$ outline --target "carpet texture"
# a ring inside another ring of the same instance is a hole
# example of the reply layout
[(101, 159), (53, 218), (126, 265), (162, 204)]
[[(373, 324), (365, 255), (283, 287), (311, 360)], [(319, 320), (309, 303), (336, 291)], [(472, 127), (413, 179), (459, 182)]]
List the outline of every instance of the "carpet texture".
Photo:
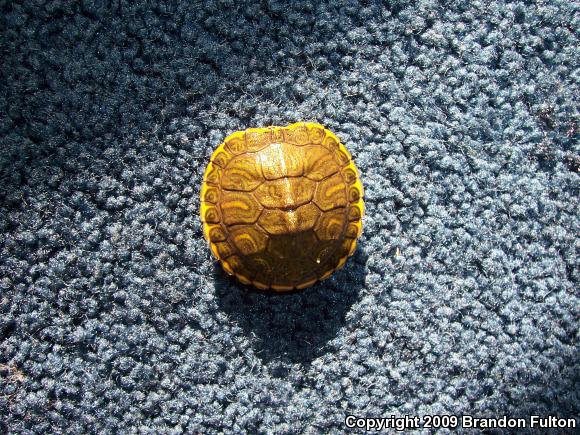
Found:
[[(579, 3), (567, 0), (539, 1), (212, 1), (194, 2), (16, 1), (0, 1), (0, 432), (133, 433), (343, 432), (345, 415), (370, 416), (438, 414), (527, 417), (531, 414), (577, 417), (580, 408), (579, 281)], [(228, 133), (253, 126), (282, 125), (302, 120), (320, 122), (336, 132), (353, 154), (366, 189), (367, 213), (359, 248), (343, 270), (307, 291), (280, 297), (251, 292), (227, 278), (211, 259), (198, 218), (200, 181), (209, 155)]]

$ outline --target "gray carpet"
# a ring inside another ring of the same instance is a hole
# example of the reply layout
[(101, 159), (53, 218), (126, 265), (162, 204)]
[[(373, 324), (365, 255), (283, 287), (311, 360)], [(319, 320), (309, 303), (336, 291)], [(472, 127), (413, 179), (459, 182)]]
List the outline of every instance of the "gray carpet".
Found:
[[(577, 416), (580, 408), (579, 325), (579, 66), (580, 6), (574, 1), (288, 1), (235, 2), (231, 0), (188, 3), (76, 1), (5, 1), (0, 4), (0, 432), (76, 433), (151, 432), (343, 432), (345, 415), (372, 416), (439, 414), (526, 417), (531, 414)], [(251, 292), (227, 278), (211, 259), (198, 218), (200, 180), (210, 153), (228, 133), (248, 127), (286, 124), (302, 120), (321, 122), (338, 134), (353, 154), (365, 184), (367, 212), (360, 247), (344, 269), (325, 282), (303, 292), (282, 296)]]

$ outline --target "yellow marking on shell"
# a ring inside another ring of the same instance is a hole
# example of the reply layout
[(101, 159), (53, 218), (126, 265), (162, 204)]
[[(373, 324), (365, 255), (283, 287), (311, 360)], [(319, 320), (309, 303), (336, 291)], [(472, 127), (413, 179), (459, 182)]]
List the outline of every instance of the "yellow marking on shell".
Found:
[(225, 168), (232, 157), (230, 153), (228, 153), (225, 149), (224, 144), (221, 144), (220, 146), (212, 156), (212, 162), (216, 165), (222, 168)]
[(297, 177), (303, 174), (303, 160), (299, 148), (293, 145), (284, 143), (274, 143), (258, 153), (262, 168), (262, 172), (266, 180), (274, 180), (286, 177)]
[(315, 181), (319, 181), (339, 171), (339, 167), (333, 155), (325, 148), (319, 145), (308, 145), (301, 148), (304, 164), (304, 176)]
[(302, 283), (298, 285), (296, 285), (296, 289), (300, 289), (298, 290), (304, 289), (313, 285), (317, 282), (318, 279), (317, 278), (313, 278), (309, 280)]
[(261, 212), (261, 208), (257, 201), (253, 197), (250, 193), (229, 191), (224, 191), (221, 198), (220, 205), (222, 211), (223, 221), (226, 225), (243, 224), (250, 224), (256, 222)]
[(230, 230), (231, 240), (241, 254), (248, 256), (247, 255), (255, 254), (262, 251), (266, 248), (268, 238), (267, 235), (260, 230), (252, 226), (245, 226), (236, 227)]
[(338, 138), (332, 133), (328, 130), (326, 130), (326, 136), (323, 141), (322, 143), (326, 148), (332, 152), (335, 152), (341, 149), (339, 146), (340, 142)]
[(341, 167), (349, 164), (350, 160), (348, 156), (344, 151), (340, 150), (336, 150), (335, 153), (336, 158), (339, 163)]
[(309, 136), (307, 127), (305, 123), (296, 123), (284, 129), (284, 137), (287, 142), (293, 144), (300, 146), (307, 144), (309, 141)]
[(284, 132), (285, 128), (274, 126), (275, 127), (270, 127), (272, 137), (272, 141), (280, 143), (280, 142), (284, 141)]
[(268, 181), (258, 187), (254, 192), (255, 197), (263, 206), (268, 208), (289, 209), (296, 208), (311, 201), (315, 188), (315, 183), (305, 178), (286, 178), (272, 181)]
[(220, 225), (204, 225), (204, 236), (208, 241), (213, 242), (219, 242), (227, 240), (227, 236)]
[(222, 189), (240, 191), (251, 191), (264, 182), (260, 166), (260, 162), (255, 154), (236, 156), (230, 161), (227, 167), (224, 171), (221, 180)]
[(341, 236), (343, 234), (345, 222), (345, 208), (339, 208), (323, 213), (317, 223), (315, 230), (319, 240), (338, 240)]
[(257, 280), (256, 280), (252, 282), (252, 285), (261, 290), (266, 290), (270, 288), (268, 284), (262, 282)]
[(234, 275), (235, 273), (235, 269), (238, 268), (241, 263), (240, 257), (236, 255), (232, 255), (232, 256), (228, 258), (221, 261), (222, 266), (226, 272), (230, 275)]
[(217, 188), (210, 185), (204, 183), (200, 194), (202, 201), (210, 203), (217, 204), (217, 203), (219, 199), (219, 191)]
[(342, 171), (342, 173), (346, 183), (349, 185), (354, 184), (357, 180), (358, 175), (354, 166), (351, 161), (351, 164)]
[(351, 188), (351, 189), (355, 189), (359, 192), (358, 199), (357, 199), (353, 201), (352, 199), (351, 202), (355, 202), (355, 201), (362, 200), (364, 196), (364, 188), (361, 181), (353, 161), (349, 165), (345, 170), (349, 170), (353, 171), (357, 174), (354, 182)]
[(313, 227), (321, 213), (319, 209), (314, 204), (306, 204), (294, 210), (290, 210), (268, 209), (264, 210), (259, 219), (258, 222), (268, 233), (273, 235), (280, 234), (294, 233), (306, 231)]
[(346, 156), (347, 160), (350, 161), (352, 160), (352, 156), (351, 154), (345, 146), (339, 141), (339, 151)]
[(322, 274), (319, 278), (320, 281), (326, 280), (327, 279), (334, 273), (336, 269), (331, 269)]
[(273, 268), (271, 261), (267, 252), (263, 252), (263, 253), (252, 256), (248, 258), (248, 262), (247, 267), (255, 273), (254, 280), (260, 283), (269, 287), (272, 280), (272, 276)]
[(233, 255), (235, 251), (234, 250), (232, 246), (226, 241), (225, 242), (213, 243), (212, 246), (212, 250), (214, 250), (214, 256), (215, 254), (218, 259), (224, 259)]
[(329, 210), (338, 207), (346, 206), (346, 194), (342, 178), (342, 175), (338, 173), (318, 183), (314, 197), (314, 202), (323, 210)]
[(276, 291), (279, 292), (285, 292), (290, 291), (294, 289), (294, 286), (292, 285), (284, 285), (272, 284), (271, 288)]
[(345, 237), (349, 238), (353, 238), (355, 239), (359, 237), (361, 233), (362, 229), (362, 226), (361, 221), (357, 221), (359, 222), (350, 222), (348, 226), (345, 235)]
[(245, 134), (246, 143), (248, 148), (248, 152), (255, 152), (259, 151), (269, 145), (272, 141), (272, 132), (270, 128), (252, 128), (246, 130), (246, 136)]
[[(280, 166), (283, 174), (287, 174), (286, 154), (282, 152), (282, 148), (280, 144), (273, 144), (272, 147), (276, 149), (277, 153), (277, 157), (280, 162)], [(284, 178), (284, 184), (283, 182), (284, 190), (284, 198), (286, 203), (291, 203), (293, 198), (293, 194), (290, 183), (289, 178)], [(294, 227), (296, 224), (296, 218), (293, 212), (288, 213), (288, 218), (291, 226)], [(301, 161), (299, 166), (302, 166)]]
[(249, 285), (253, 283), (252, 282), (251, 280), (240, 273), (235, 273), (235, 276), (241, 283), (245, 285)]
[[(353, 239), (351, 243), (350, 248), (348, 254), (349, 257), (353, 255), (356, 249), (357, 245), (357, 240), (355, 239)], [(346, 257), (345, 260), (346, 262)]]
[(354, 202), (358, 201), (361, 197), (361, 192), (354, 186), (352, 186), (349, 190), (349, 202)]
[(215, 185), (219, 185), (220, 180), (221, 178), (222, 170), (219, 166), (215, 165), (210, 161), (207, 167), (203, 178), (204, 182), (210, 184)]
[(220, 223), (220, 217), (219, 212), (216, 207), (211, 205), (204, 202), (201, 205), (201, 212), (202, 222), (207, 223)]
[(225, 146), (227, 150), (234, 155), (240, 154), (246, 151), (247, 149), (246, 141), (245, 136), (245, 132), (239, 131), (233, 133), (226, 137), (224, 141)]
[(326, 135), (326, 129), (322, 125), (315, 123), (304, 123), (308, 131), (309, 139), (313, 144), (318, 144), (322, 143)]

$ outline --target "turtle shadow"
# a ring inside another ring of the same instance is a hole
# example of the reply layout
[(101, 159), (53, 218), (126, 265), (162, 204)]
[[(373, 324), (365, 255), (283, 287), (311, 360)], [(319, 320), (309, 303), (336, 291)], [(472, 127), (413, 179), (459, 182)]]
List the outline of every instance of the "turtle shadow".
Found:
[(215, 266), (214, 277), (218, 306), (249, 335), (253, 336), (252, 343), (255, 352), (262, 361), (267, 364), (279, 361), (303, 364), (307, 364), (327, 351), (327, 343), (335, 337), (339, 329), (344, 326), (350, 307), (358, 300), (361, 289), (364, 285), (368, 255), (359, 246), (344, 268), (332, 275), (332, 277), (305, 290), (281, 294), (258, 291), (242, 285), (224, 273), (219, 264)]

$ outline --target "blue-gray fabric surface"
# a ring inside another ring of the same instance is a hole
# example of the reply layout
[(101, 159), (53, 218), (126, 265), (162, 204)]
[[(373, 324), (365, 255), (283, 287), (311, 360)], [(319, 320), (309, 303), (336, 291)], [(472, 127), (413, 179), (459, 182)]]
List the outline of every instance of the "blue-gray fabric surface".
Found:
[[(236, 2), (227, 0), (195, 2), (4, 1), (0, 3), (0, 344), (0, 432), (284, 432), (342, 432), (345, 415), (372, 416), (443, 414), (484, 416), (578, 415), (580, 383), (578, 330), (579, 170), (579, 3), (572, 1), (280, 1)], [(337, 133), (353, 154), (365, 186), (367, 212), (359, 247), (344, 269), (307, 291), (284, 296), (251, 292), (227, 278), (211, 258), (198, 217), (200, 183), (209, 155), (228, 133), (253, 126), (282, 125), (302, 120), (320, 122)]]

